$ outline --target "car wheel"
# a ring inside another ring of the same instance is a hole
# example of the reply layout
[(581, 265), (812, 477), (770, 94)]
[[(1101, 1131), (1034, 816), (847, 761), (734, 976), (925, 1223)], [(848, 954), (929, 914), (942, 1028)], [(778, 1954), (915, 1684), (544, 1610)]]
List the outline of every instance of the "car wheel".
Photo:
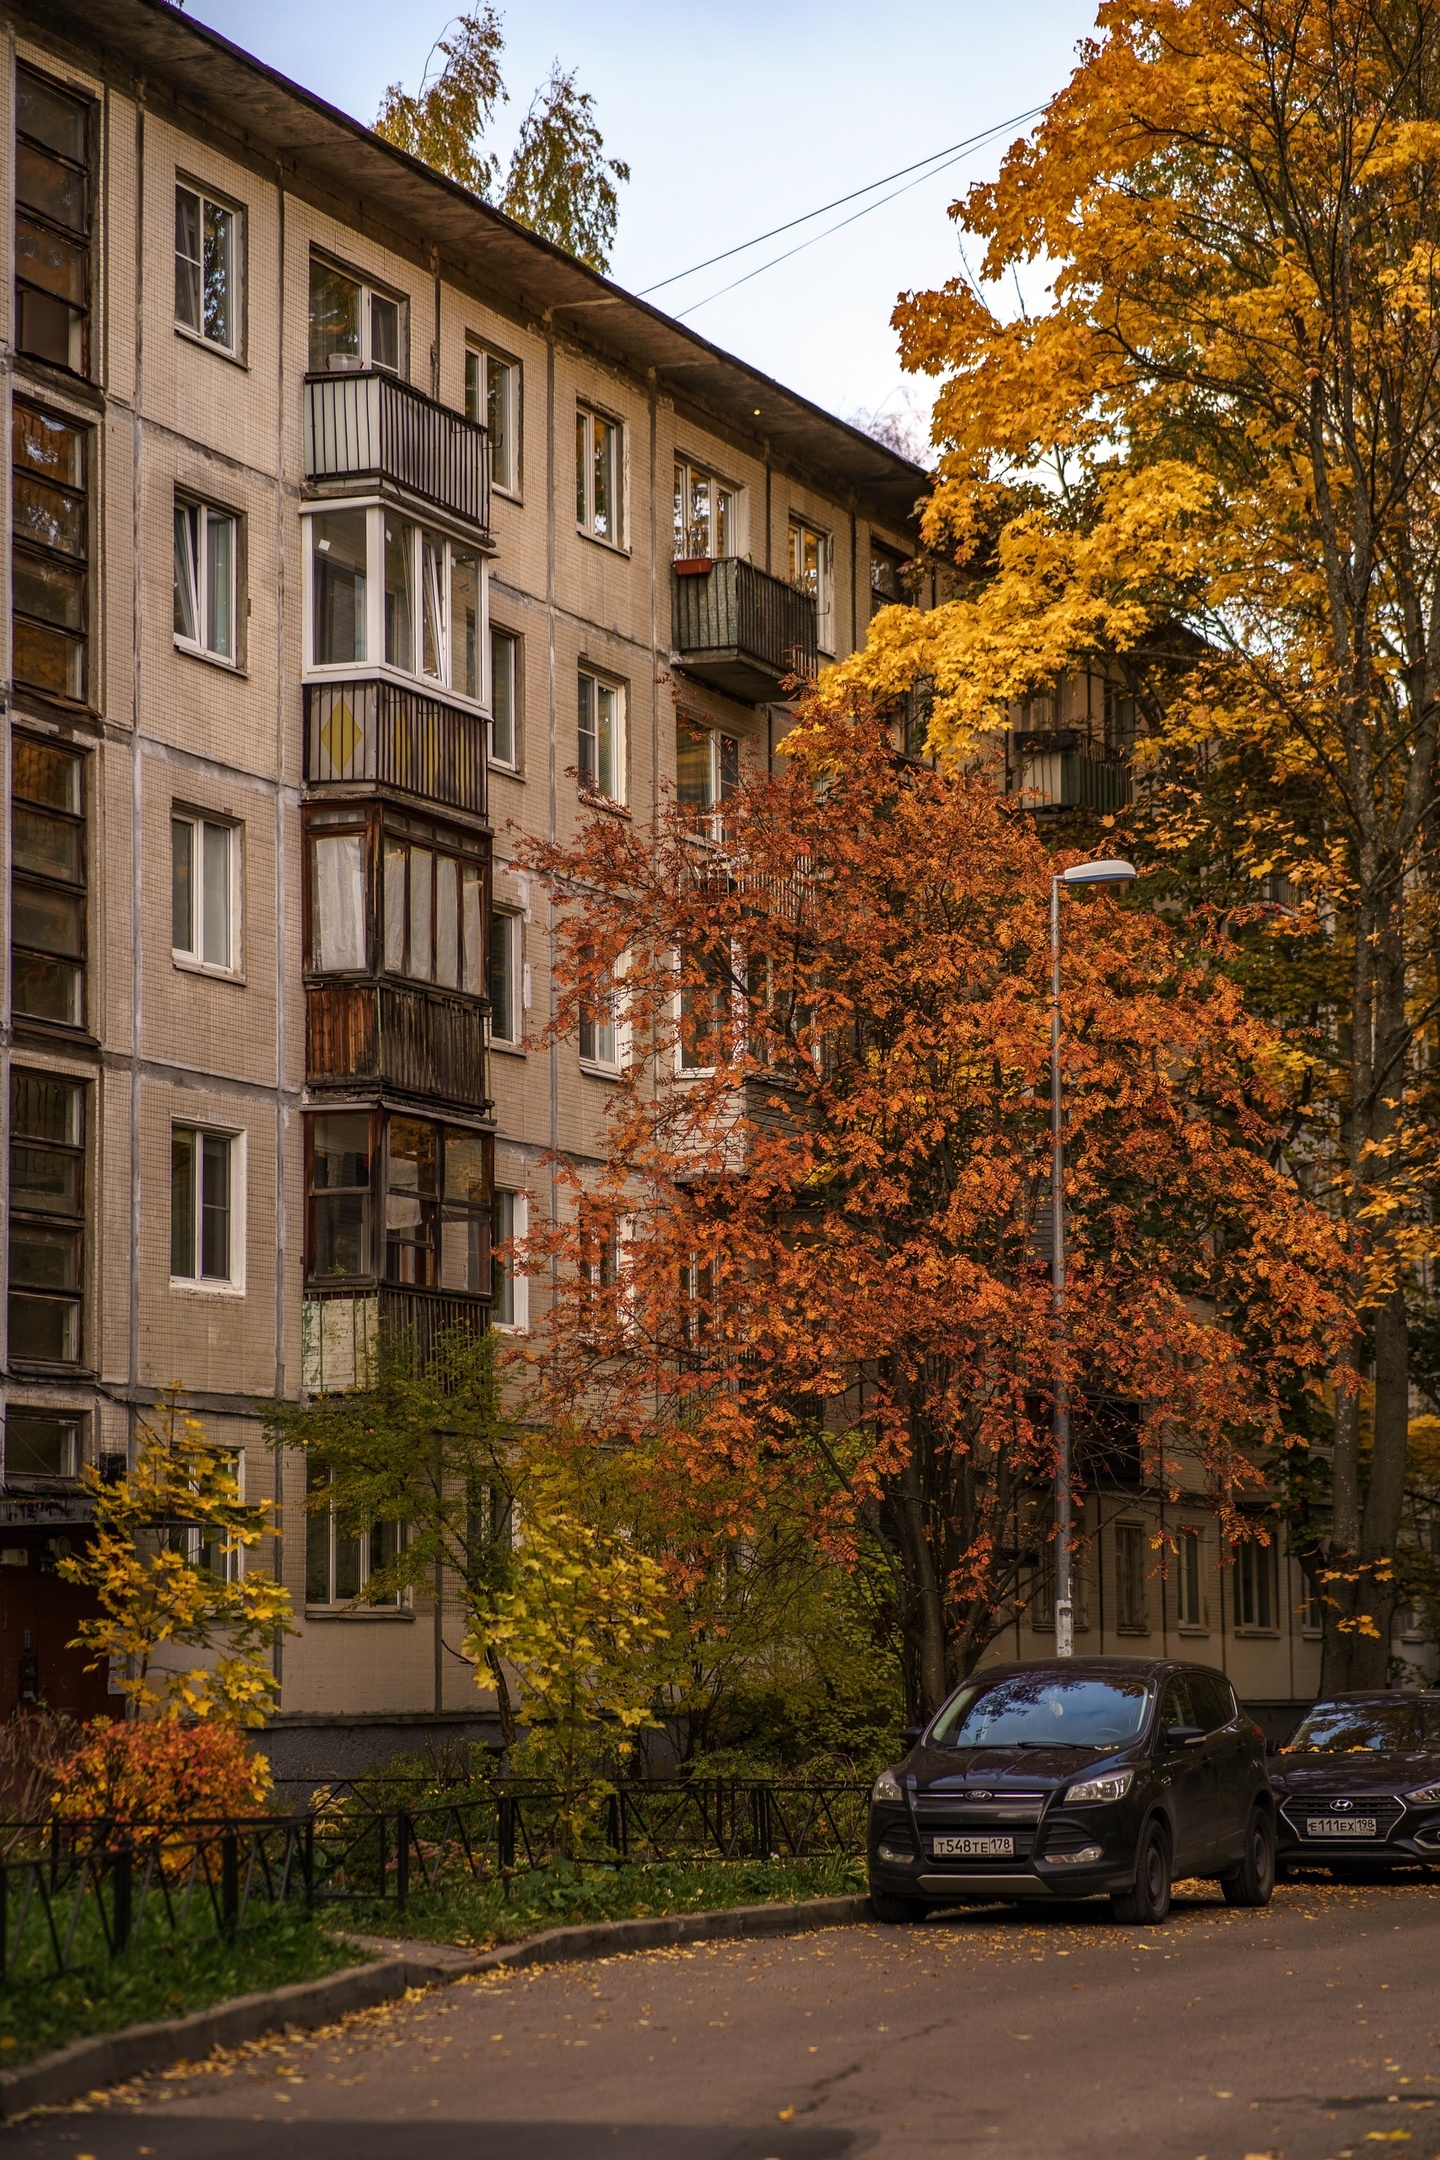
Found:
[(1168, 1842), (1162, 1823), (1152, 1818), (1143, 1832), (1137, 1855), (1136, 1879), (1132, 1890), (1112, 1895), (1111, 1903), (1115, 1919), (1129, 1925), (1159, 1925), (1166, 1919), (1170, 1911), (1172, 1874)]
[(1221, 1889), (1226, 1903), (1233, 1907), (1264, 1907), (1270, 1904), (1276, 1877), (1274, 1824), (1267, 1808), (1256, 1806), (1247, 1827), (1242, 1861), (1238, 1867), (1220, 1878)]
[(879, 1890), (872, 1886), (869, 1893), (870, 1903), (876, 1919), (887, 1924), (906, 1924), (918, 1922), (925, 1918), (930, 1908), (924, 1900)]

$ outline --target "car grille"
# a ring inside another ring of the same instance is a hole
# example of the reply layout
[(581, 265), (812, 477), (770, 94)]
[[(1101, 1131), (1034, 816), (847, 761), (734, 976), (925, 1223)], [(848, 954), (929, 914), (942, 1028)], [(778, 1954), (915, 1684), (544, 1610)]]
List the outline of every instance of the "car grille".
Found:
[[(918, 1794), (914, 1804), (926, 1859), (943, 1868), (992, 1872), (1026, 1865), (1035, 1846), (1036, 1827), (1047, 1796), (1042, 1793), (993, 1793), (982, 1799), (961, 1792)], [(1011, 1837), (1014, 1848), (1012, 1854), (937, 1855), (933, 1846), (936, 1836), (954, 1835)]]
[[(1353, 1843), (1358, 1847), (1386, 1840), (1400, 1821), (1405, 1811), (1402, 1803), (1391, 1795), (1362, 1796), (1351, 1793), (1332, 1797), (1292, 1796), (1284, 1802), (1281, 1811), (1289, 1825), (1300, 1837), (1336, 1846)], [(1374, 1818), (1376, 1825), (1375, 1839), (1332, 1836), (1310, 1831), (1311, 1822), (1348, 1817)]]

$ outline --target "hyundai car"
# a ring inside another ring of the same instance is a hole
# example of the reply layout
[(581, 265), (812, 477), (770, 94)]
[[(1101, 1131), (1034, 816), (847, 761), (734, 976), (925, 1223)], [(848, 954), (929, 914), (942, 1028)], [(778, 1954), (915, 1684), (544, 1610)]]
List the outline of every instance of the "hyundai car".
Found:
[(872, 1906), (879, 1918), (899, 1923), (969, 1900), (1109, 1898), (1116, 1917), (1131, 1924), (1158, 1924), (1169, 1912), (1172, 1881), (1188, 1876), (1214, 1877), (1233, 1906), (1265, 1906), (1272, 1895), (1275, 1861), (1274, 1810), (1263, 1733), (1239, 1707), (1228, 1679), (1215, 1670), (1171, 1661), (1102, 1657), (993, 1666), (963, 1682), (925, 1727), (909, 1729), (910, 1753), (875, 1782), (870, 1801), (868, 1863)]
[(1337, 1875), (1440, 1862), (1440, 1692), (1408, 1693), (1350, 1693), (1317, 1702), (1273, 1764), (1272, 1779), (1278, 1803), (1278, 1857), (1281, 1865), (1323, 1864)]

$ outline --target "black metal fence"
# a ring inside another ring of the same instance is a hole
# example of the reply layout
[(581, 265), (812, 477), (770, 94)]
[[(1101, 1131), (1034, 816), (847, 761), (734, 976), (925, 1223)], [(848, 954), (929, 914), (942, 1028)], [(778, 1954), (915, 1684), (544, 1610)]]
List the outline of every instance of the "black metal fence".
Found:
[(566, 1796), (549, 1786), (475, 1782), (438, 1797), (431, 1781), (388, 1781), (379, 1805), (373, 1780), (327, 1780), (303, 1813), (175, 1825), (118, 1826), (98, 1821), (11, 1826), (28, 1852), (0, 1863), (0, 1987), (46, 1980), (117, 1957), (144, 1940), (230, 1938), (258, 1917), (285, 1908), (361, 1907), (403, 1916), (411, 1897), (463, 1884), (506, 1884), (560, 1855), (599, 1865), (782, 1860), (854, 1855), (864, 1850), (867, 1783), (782, 1784), (700, 1780), (621, 1786), (603, 1797), (578, 1829), (566, 1823)]

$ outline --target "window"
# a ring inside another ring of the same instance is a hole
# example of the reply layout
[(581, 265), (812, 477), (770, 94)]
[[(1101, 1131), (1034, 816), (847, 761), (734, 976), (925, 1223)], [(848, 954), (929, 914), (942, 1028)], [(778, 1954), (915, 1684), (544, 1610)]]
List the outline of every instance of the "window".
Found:
[(310, 1146), (309, 1272), (312, 1281), (374, 1275), (373, 1239), (373, 1145), (370, 1116), (363, 1112), (314, 1116), (308, 1122)]
[(483, 698), (484, 587), (480, 556), (475, 551), (385, 509), (325, 511), (305, 519), (310, 548), (310, 667), (353, 667), (381, 657), (386, 668), (445, 687), (479, 705)]
[(1263, 1544), (1254, 1538), (1247, 1538), (1235, 1546), (1234, 1595), (1235, 1624), (1237, 1629), (1270, 1632), (1277, 1627), (1277, 1603), (1275, 1587), (1275, 1546), (1273, 1540)]
[(238, 521), (234, 515), (200, 504), (177, 501), (175, 508), (174, 633), (176, 643), (184, 649), (207, 654), (233, 664), (236, 660)]
[[(1056, 1588), (1056, 1547), (1047, 1527), (1039, 1532), (1041, 1540), (1038, 1562), (1031, 1577), (1031, 1591), (1028, 1615), (1031, 1627), (1038, 1631), (1053, 1631)], [(1071, 1586), (1072, 1626), (1078, 1632), (1088, 1628), (1087, 1582), (1080, 1551), (1074, 1551), (1071, 1557)]]
[(684, 713), (677, 715), (676, 730), (677, 798), (682, 805), (708, 812), (728, 800), (740, 783), (740, 745), (738, 740)]
[(489, 351), (468, 346), (465, 355), (465, 405), (468, 418), (488, 428), (492, 484), (501, 491), (516, 492), (519, 486), (520, 370), (518, 365)]
[(727, 1055), (734, 987), (732, 982), (730, 956), (724, 950), (682, 954), (679, 1006), (679, 1070), (693, 1072), (709, 1070)]
[(83, 704), (88, 694), (88, 473), (90, 431), (17, 399), (12, 409), (14, 674), (16, 682), (62, 700)]
[(177, 325), (225, 352), (235, 352), (239, 341), (237, 215), (233, 209), (182, 183), (177, 183), (175, 218), (175, 314)]
[(16, 343), (19, 351), (83, 376), (90, 368), (89, 332), (92, 128), (92, 104), (22, 65), (16, 69), (15, 255), (16, 273)]
[[(493, 1262), (491, 1321), (496, 1326), (523, 1329), (528, 1323), (528, 1279), (510, 1256), (497, 1256)], [(527, 1222), (527, 1197), (523, 1192), (497, 1189), (494, 1196), (493, 1245), (498, 1248), (525, 1236)]]
[(310, 1120), (310, 1241), (307, 1274), (312, 1281), (375, 1277), (374, 1194), (378, 1170), (383, 1179), (381, 1278), (391, 1283), (486, 1297), (490, 1281), (490, 1224), (492, 1200), (488, 1137), (405, 1115), (388, 1117), (383, 1126), (383, 1148), (377, 1152), (368, 1112), (317, 1115)]
[(311, 965), (321, 973), (359, 972), (368, 968), (364, 830), (312, 831), (309, 838), (311, 877)]
[(374, 367), (397, 373), (401, 370), (403, 301), (375, 289), (336, 267), (312, 256), (310, 264), (309, 311), (309, 367), (312, 372), (324, 371), (335, 361), (357, 367)]
[(172, 813), (172, 952), (203, 966), (229, 971), (235, 966), (236, 940), (233, 935), (236, 834), (234, 826), (186, 812)]
[(59, 745), (17, 733), (12, 742), (12, 996), (15, 1014), (78, 1028), (84, 1024), (85, 888), (86, 871), (83, 820), (83, 764), (80, 756)]
[(623, 800), (622, 719), (621, 690), (582, 670), (578, 678), (578, 765), (582, 788), (617, 802)]
[[(205, 1539), (199, 1531), (189, 1533), (191, 1540), (190, 1562), (227, 1583), (237, 1582), (244, 1572), (245, 1548), (222, 1538)], [(240, 1449), (215, 1448), (214, 1453), (222, 1459), (220, 1467), (234, 1479), (239, 1499), (243, 1501), (245, 1481), (244, 1454)]]
[(490, 1009), (490, 1033), (492, 1040), (508, 1044), (518, 1043), (521, 1033), (517, 993), (519, 986), (520, 916), (496, 909), (491, 921), (489, 991)]
[(320, 1495), (332, 1482), (332, 1472), (322, 1463), (311, 1459), (307, 1465), (307, 1488), (312, 1501), (306, 1520), (306, 1606), (343, 1605), (363, 1600), (378, 1605), (399, 1606), (403, 1595), (397, 1590), (365, 1598), (370, 1583), (397, 1562), (406, 1542), (402, 1524), (375, 1522), (355, 1535), (350, 1525), (339, 1520), (333, 1507), (317, 1504)]
[(1208, 1624), (1205, 1584), (1204, 1533), (1197, 1526), (1183, 1526), (1179, 1534), (1176, 1561), (1176, 1606), (1178, 1626), (1183, 1629), (1204, 1630)]
[(11, 1407), (5, 1421), (5, 1477), (7, 1483), (17, 1478), (73, 1479), (78, 1476), (82, 1458), (80, 1420), (44, 1410)]
[(792, 517), (789, 524), (788, 539), (789, 583), (815, 600), (816, 606), (818, 645), (824, 651), (832, 651), (829, 550), (829, 536)]
[(623, 525), (621, 494), (621, 437), (618, 425), (583, 406), (577, 408), (576, 429), (577, 487), (577, 521), (581, 530), (592, 538), (617, 546), (622, 545)]
[(870, 557), (871, 611), (872, 615), (885, 605), (904, 604), (906, 597), (903, 581), (904, 558), (872, 540)]
[(1104, 687), (1104, 729), (1106, 746), (1114, 750), (1127, 751), (1133, 748), (1136, 736), (1136, 700), (1123, 685), (1107, 682)]
[(518, 707), (519, 639), (511, 633), (492, 628), (491, 648), (492, 762), (514, 769), (518, 767)]
[(1218, 1673), (1197, 1671), (1187, 1675), (1192, 1706), (1196, 1721), (1207, 1732), (1216, 1731), (1232, 1721), (1239, 1713), (1233, 1690), (1228, 1680)]
[(171, 1279), (228, 1284), (235, 1280), (235, 1198), (237, 1137), (178, 1125), (172, 1127), (171, 1164)]
[(612, 991), (591, 1002), (581, 1004), (578, 1031), (579, 1055), (582, 1063), (602, 1067), (612, 1072), (619, 1070), (619, 1035), (616, 993)]
[(1145, 1527), (1139, 1524), (1121, 1524), (1115, 1528), (1115, 1606), (1117, 1631), (1123, 1633), (1148, 1633), (1146, 1538)]
[(9, 1350), (12, 1361), (44, 1365), (78, 1365), (82, 1359), (84, 1203), (84, 1093), (79, 1083), (16, 1067), (11, 1074)]
[(384, 964), (386, 971), (479, 996), (483, 993), (485, 895), (482, 863), (387, 829), (383, 845)]
[(676, 560), (721, 559), (736, 553), (736, 493), (710, 474), (685, 461), (677, 460), (674, 467), (673, 550)]

